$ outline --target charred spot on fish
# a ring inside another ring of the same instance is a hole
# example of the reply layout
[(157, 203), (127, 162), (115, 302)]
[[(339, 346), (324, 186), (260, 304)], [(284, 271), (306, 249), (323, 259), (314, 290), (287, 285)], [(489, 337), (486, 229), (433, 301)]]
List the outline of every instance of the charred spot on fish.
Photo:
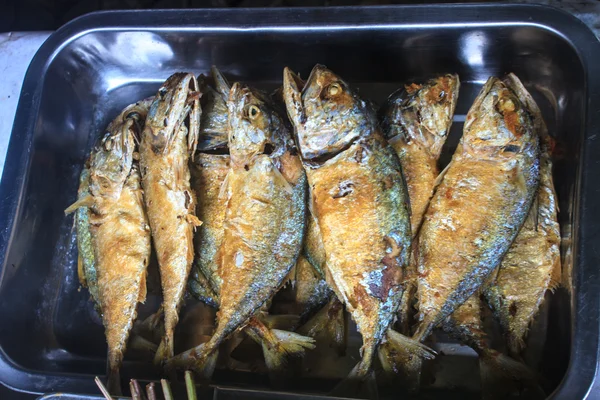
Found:
[(184, 191), (184, 205), (186, 209), (188, 209), (192, 201), (192, 199), (191, 195), (188, 191)]
[(167, 89), (164, 86), (159, 88), (158, 93), (161, 99), (162, 100), (163, 100), (167, 93)]
[(390, 293), (391, 289), (400, 285), (403, 280), (403, 272), (402, 268), (395, 266), (386, 266), (381, 272), (381, 278), (377, 280), (370, 281), (368, 286), (372, 296), (377, 298), (384, 302), (386, 301)]
[(272, 143), (266, 143), (264, 147), (263, 153), (266, 155), (272, 155), (275, 149)]
[(365, 150), (363, 146), (360, 146), (357, 150), (355, 155), (355, 159), (357, 163), (361, 163), (364, 159), (364, 156)]
[(249, 167), (246, 163), (244, 166), (244, 170), (247, 171), (249, 171)]
[(333, 199), (342, 198), (347, 196), (353, 192), (354, 182), (344, 181), (339, 184), (338, 189), (338, 193), (332, 196)]
[(420, 109), (416, 109), (415, 113), (416, 119), (419, 124), (422, 123), (421, 109), (420, 111)]
[(435, 298), (439, 298), (441, 296), (439, 292), (435, 291), (437, 292), (434, 292), (434, 296)]
[(515, 317), (517, 313), (517, 306), (516, 302), (513, 301), (509, 307), (509, 314), (513, 317)]
[(521, 150), (520, 146), (516, 145), (508, 145), (503, 148), (503, 152), (506, 153), (517, 153)]

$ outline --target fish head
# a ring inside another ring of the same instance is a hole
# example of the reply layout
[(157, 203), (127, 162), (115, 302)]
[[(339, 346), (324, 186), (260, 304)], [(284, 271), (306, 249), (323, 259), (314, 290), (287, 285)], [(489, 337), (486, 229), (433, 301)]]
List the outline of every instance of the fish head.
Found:
[(513, 158), (527, 152), (537, 151), (538, 141), (533, 118), (528, 108), (520, 100), (515, 87), (492, 76), (486, 83), (477, 97), (467, 115), (461, 144), (464, 150), (474, 155), (485, 158)]
[(268, 97), (263, 93), (248, 86), (236, 82), (230, 89), (227, 103), (228, 113), (228, 141), (232, 164), (239, 165), (249, 165), (257, 155), (265, 154), (273, 158), (281, 156), (291, 144), (289, 134), (282, 118), (276, 111)]
[(147, 111), (149, 103), (145, 100), (125, 109), (109, 126), (93, 150), (90, 159), (90, 170), (91, 182), (90, 189), (93, 194), (105, 197), (118, 198), (125, 181), (131, 170), (135, 152), (139, 141), (139, 137)]
[(347, 148), (359, 138), (363, 136), (368, 136), (376, 127), (375, 117), (368, 104), (359, 97), (356, 92), (351, 89), (348, 84), (337, 75), (322, 65), (315, 65), (306, 83), (302, 82), (288, 67), (284, 71), (284, 80), (283, 93), (289, 118), (293, 124), (302, 157), (306, 160), (313, 160), (324, 156), (337, 154)]
[(180, 72), (172, 75), (162, 84), (152, 102), (149, 109), (143, 136), (155, 153), (166, 153), (174, 138), (178, 133), (185, 119), (190, 115), (188, 140), (192, 142), (197, 137), (199, 130), (200, 111), (198, 98), (200, 93), (196, 77), (192, 74)]
[(384, 134), (389, 140), (398, 136), (408, 143), (415, 141), (427, 149), (435, 159), (439, 158), (443, 145), (449, 133), (457, 101), (460, 84), (458, 74), (447, 74), (430, 79), (423, 84), (413, 83), (405, 85), (391, 95), (380, 111), (380, 117)]

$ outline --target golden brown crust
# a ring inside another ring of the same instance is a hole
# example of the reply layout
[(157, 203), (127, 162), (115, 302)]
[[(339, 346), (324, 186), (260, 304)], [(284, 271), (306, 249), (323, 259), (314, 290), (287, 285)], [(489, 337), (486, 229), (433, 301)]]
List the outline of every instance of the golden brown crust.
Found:
[(139, 172), (134, 168), (127, 180), (118, 200), (106, 199), (100, 204), (90, 218), (97, 265), (98, 282), (103, 320), (109, 352), (109, 363), (112, 369), (117, 369), (121, 364), (130, 331), (137, 312), (137, 302), (145, 302), (146, 292), (146, 269), (150, 256), (150, 233), (143, 206)]
[(182, 126), (173, 140), (171, 150), (164, 154), (162, 152), (156, 153), (148, 142), (143, 140), (140, 146), (142, 176), (147, 212), (160, 270), (163, 293), (163, 304), (165, 315), (165, 338), (167, 348), (172, 355), (174, 329), (178, 319), (178, 311), (186, 288), (187, 280), (193, 258), (193, 230), (200, 222), (195, 216), (195, 197), (189, 184), (190, 176), (188, 165), (187, 138), (187, 129)]

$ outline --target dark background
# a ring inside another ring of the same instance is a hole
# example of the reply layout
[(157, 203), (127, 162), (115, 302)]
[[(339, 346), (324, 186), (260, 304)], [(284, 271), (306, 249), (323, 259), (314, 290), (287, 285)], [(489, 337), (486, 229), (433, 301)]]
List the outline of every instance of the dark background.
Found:
[[(397, 4), (440, 3), (451, 2), (447, 0), (428, 1), (408, 0), (387, 1), (383, 0), (0, 0), (0, 4), (7, 3), (0, 8), (0, 32), (15, 31), (48, 30), (54, 30), (69, 21), (81, 15), (98, 10), (132, 9), (189, 8), (234, 7), (276, 7), (319, 6), (372, 5)], [(461, 2), (472, 2), (472, 0), (461, 0)]]

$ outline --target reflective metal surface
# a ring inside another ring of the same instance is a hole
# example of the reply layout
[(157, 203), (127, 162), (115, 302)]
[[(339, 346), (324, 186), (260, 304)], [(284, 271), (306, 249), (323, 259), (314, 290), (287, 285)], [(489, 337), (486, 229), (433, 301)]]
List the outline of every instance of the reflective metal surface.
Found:
[[(354, 8), (117, 12), (92, 14), (73, 21), (52, 35), (33, 60), (23, 87), (0, 188), (0, 380), (17, 389), (40, 393), (54, 391), (97, 394), (92, 375), (104, 375), (106, 347), (101, 323), (85, 290), (78, 291), (75, 239), (71, 219), (62, 212), (75, 198), (79, 172), (94, 140), (123, 106), (153, 93), (171, 73), (182, 70), (205, 74), (214, 63), (232, 80), (240, 79), (268, 90), (280, 85), (283, 67), (288, 65), (306, 77), (314, 63), (323, 63), (360, 88), (363, 96), (380, 103), (406, 79), (425, 77), (437, 72), (457, 72), (463, 82), (454, 124), (441, 163), (447, 162), (460, 136), (464, 116), (485, 78), (513, 71), (524, 81), (542, 108), (552, 135), (557, 139), (556, 184), (560, 202), (564, 265), (572, 267), (568, 284), (572, 292), (562, 288), (549, 298), (531, 331), (532, 342), (525, 358), (542, 372), (555, 399), (583, 399), (593, 382), (597, 370), (600, 305), (600, 254), (594, 250), (600, 219), (598, 191), (600, 144), (595, 135), (600, 127), (600, 46), (591, 32), (577, 19), (554, 9), (522, 5), (452, 5), (444, 6)], [(471, 352), (453, 343), (441, 340), (438, 347), (444, 353), (432, 368), (434, 380), (420, 397), (479, 398), (477, 364)], [(218, 398), (278, 398), (278, 393), (268, 394), (266, 377), (250, 373), (216, 373), (216, 384), (248, 388), (251, 392), (219, 391)], [(327, 392), (338, 380), (316, 375), (290, 384), (286, 390), (303, 394)], [(142, 362), (125, 362), (123, 378), (154, 379), (157, 375)], [(147, 313), (160, 299), (151, 295), (140, 312)], [(361, 342), (351, 338), (350, 358)], [(348, 372), (341, 369), (333, 375), (342, 376)]]

